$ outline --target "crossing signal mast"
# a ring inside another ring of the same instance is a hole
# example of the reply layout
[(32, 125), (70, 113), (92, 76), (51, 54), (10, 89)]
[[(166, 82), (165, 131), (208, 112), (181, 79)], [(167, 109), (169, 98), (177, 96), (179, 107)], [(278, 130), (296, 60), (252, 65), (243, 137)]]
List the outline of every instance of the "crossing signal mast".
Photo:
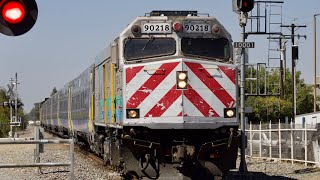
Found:
[[(245, 61), (246, 63), (245, 56), (245, 49), (243, 45), (242, 48), (243, 46), (241, 53), (241, 66), (240, 72), (241, 76), (240, 85), (240, 111), (241, 133), (241, 159), (240, 164), (239, 171), (245, 173), (247, 172), (247, 169), (245, 159), (245, 146), (246, 142), (245, 133)], [(242, 28), (242, 43), (245, 43), (246, 36), (245, 32), (245, 28), (248, 14), (247, 13), (251, 11), (254, 7), (255, 0), (236, 0), (236, 2), (237, 10), (240, 16), (240, 25)]]
[(37, 5), (35, 0), (0, 0), (0, 32), (8, 36), (18, 36), (23, 34), (29, 31), (34, 25), (37, 19), (38, 14), (38, 10)]

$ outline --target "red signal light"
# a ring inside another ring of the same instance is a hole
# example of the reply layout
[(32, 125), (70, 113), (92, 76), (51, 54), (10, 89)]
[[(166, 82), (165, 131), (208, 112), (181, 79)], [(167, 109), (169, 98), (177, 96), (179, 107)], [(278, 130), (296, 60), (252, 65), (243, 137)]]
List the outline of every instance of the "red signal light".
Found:
[(38, 15), (38, 9), (37, 4), (35, 0), (0, 0), (0, 33), (10, 36), (18, 36), (23, 34), (27, 32), (33, 27), (36, 22)]
[(181, 23), (178, 22), (174, 24), (173, 27), (174, 31), (178, 32), (182, 31), (182, 27), (183, 28)]
[(25, 11), (24, 4), (23, 6), (20, 2), (14, 1), (8, 1), (3, 7), (2, 12), (2, 16), (6, 22), (13, 24), (15, 24), (21, 22), (25, 16)]
[(237, 0), (237, 4), (238, 10), (246, 13), (250, 12), (254, 7), (255, 1), (256, 0)]

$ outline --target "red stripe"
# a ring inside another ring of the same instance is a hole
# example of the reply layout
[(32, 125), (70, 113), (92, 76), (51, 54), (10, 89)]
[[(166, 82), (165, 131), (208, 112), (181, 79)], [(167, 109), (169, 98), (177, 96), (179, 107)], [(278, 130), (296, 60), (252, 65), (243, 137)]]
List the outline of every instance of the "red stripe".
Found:
[[(178, 115), (180, 118), (182, 115), (182, 113), (181, 111)], [(185, 117), (189, 115), (188, 114), (184, 114), (183, 116)]]
[(228, 93), (205, 69), (201, 64), (196, 63), (192, 63), (186, 62), (185, 64), (189, 67), (198, 78), (210, 89), (223, 104), (227, 107), (231, 106), (229, 105), (231, 104), (235, 104), (235, 101)]
[(232, 67), (220, 66), (219, 65), (219, 69), (221, 69), (228, 78), (235, 84), (236, 84), (236, 69)]
[(142, 70), (144, 66), (136, 66), (138, 67), (134, 67), (126, 69), (126, 84), (128, 84), (137, 74), (137, 73), (141, 71), (141, 68)]
[(189, 89), (185, 91), (184, 92), (185, 97), (200, 111), (205, 117), (219, 117), (219, 116), (216, 112), (201, 96), (189, 85), (188, 86)]
[(181, 96), (182, 92), (181, 90), (176, 90), (176, 85), (174, 85), (162, 98), (145, 116), (146, 117), (152, 116), (153, 117), (160, 117), (175, 101)]
[(169, 63), (163, 64), (159, 67), (157, 71), (153, 73), (149, 79), (131, 96), (127, 102), (127, 108), (137, 108), (145, 98), (149, 96), (149, 95), (170, 73), (179, 63), (180, 62), (175, 62), (177, 63)]

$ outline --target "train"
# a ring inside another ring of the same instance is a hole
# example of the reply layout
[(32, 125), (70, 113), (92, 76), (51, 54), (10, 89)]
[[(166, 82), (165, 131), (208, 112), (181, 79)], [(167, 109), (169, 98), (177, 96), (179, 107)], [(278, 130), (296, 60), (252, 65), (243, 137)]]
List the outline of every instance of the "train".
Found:
[(223, 177), (232, 169), (236, 168), (236, 163), (240, 136), (238, 132), (239, 123), (238, 102), (238, 68), (236, 63), (233, 59), (232, 37), (222, 24), (213, 16), (195, 11), (170, 11), (155, 10), (136, 18), (105, 48), (95, 58), (93, 64), (50, 97), (41, 103), (40, 114), (41, 126), (66, 138), (73, 138), (79, 144), (88, 149), (103, 159), (105, 163), (117, 168), (126, 177), (133, 178), (166, 179), (173, 178), (206, 179)]

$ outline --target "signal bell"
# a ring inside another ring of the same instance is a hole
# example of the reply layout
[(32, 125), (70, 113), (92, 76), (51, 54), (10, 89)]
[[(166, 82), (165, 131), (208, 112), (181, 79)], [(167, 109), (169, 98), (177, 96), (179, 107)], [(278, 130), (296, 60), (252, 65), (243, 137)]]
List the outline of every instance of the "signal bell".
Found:
[(35, 0), (0, 0), (0, 32), (3, 34), (10, 36), (18, 36), (23, 34), (29, 31), (34, 25), (37, 19), (38, 13), (38, 9)]
[(237, 0), (237, 6), (239, 10), (245, 13), (250, 12), (254, 7), (254, 0)]

